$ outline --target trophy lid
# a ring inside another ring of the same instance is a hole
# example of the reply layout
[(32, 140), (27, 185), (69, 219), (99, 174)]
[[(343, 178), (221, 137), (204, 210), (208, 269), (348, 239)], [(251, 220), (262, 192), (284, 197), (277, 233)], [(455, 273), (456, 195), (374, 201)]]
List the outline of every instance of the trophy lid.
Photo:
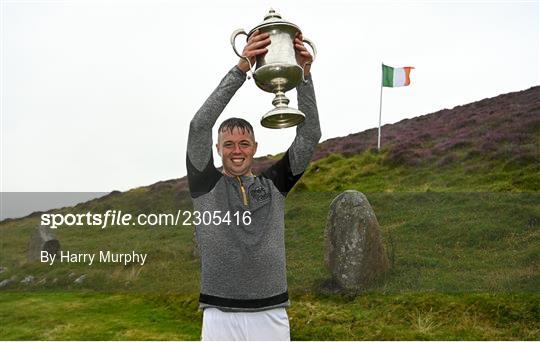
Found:
[(262, 22), (254, 28), (248, 33), (248, 37), (254, 32), (259, 29), (264, 28), (269, 26), (280, 25), (291, 26), (295, 28), (300, 32), (300, 28), (296, 25), (292, 23), (282, 19), (281, 15), (274, 10), (275, 9), (270, 8), (270, 9), (264, 18), (264, 21)]

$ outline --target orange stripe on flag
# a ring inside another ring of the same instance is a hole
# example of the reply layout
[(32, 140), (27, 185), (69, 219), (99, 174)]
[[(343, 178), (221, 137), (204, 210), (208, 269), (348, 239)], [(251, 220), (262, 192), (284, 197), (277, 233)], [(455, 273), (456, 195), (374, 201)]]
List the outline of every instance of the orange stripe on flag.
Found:
[(415, 68), (413, 67), (403, 67), (403, 68), (405, 72), (405, 84), (403, 85), (408, 86), (410, 83), (410, 70)]

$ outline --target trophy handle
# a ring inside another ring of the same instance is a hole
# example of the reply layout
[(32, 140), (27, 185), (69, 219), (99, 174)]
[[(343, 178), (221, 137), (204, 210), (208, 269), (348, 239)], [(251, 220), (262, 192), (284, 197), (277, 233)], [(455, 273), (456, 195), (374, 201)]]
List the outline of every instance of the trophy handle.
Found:
[(246, 33), (244, 29), (237, 29), (231, 34), (231, 38), (230, 39), (231, 45), (234, 51), (237, 56), (246, 60), (247, 60), (250, 70), (250, 71), (253, 76), (254, 70), (253, 72), (253, 67), (250, 61), (247, 57), (240, 54), (236, 48), (235, 44), (235, 40), (237, 36), (241, 34), (246, 35), (246, 39), (248, 38), (248, 34)]
[(232, 47), (237, 56), (238, 56), (241, 58), (246, 58), (240, 54), (237, 50), (235, 46), (235, 40), (238, 35), (242, 34), (246, 35), (246, 39), (247, 38), (247, 34), (244, 29), (237, 29), (231, 34), (231, 38), (230, 39)]
[[(310, 40), (304, 37), (303, 42), (308, 44), (311, 48), (313, 51), (313, 58), (312, 62), (315, 61), (316, 56), (317, 54), (317, 50), (314, 43)], [(304, 71), (307, 64), (307, 63), (305, 63), (302, 67), (302, 68)], [(304, 77), (304, 73), (302, 73), (302, 78), (304, 82), (306, 81)]]

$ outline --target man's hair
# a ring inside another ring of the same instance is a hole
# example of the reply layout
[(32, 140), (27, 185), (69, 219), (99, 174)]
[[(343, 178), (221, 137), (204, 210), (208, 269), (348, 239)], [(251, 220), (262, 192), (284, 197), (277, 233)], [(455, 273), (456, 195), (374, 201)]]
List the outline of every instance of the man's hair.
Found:
[(254, 131), (252, 125), (247, 121), (243, 119), (239, 118), (234, 118), (234, 117), (226, 120), (221, 123), (218, 130), (218, 134), (222, 132), (229, 131), (232, 135), (234, 128), (240, 129), (244, 135), (246, 131), (250, 133), (253, 137), (254, 139)]

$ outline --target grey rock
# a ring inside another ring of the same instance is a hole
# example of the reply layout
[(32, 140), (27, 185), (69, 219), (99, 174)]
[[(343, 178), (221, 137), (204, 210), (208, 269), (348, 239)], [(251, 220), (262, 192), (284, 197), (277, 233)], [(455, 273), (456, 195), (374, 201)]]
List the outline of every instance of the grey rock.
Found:
[(0, 288), (6, 287), (7, 286), (13, 283), (14, 281), (14, 280), (7, 278), (9, 279), (5, 279), (0, 282)]
[(325, 242), (326, 246), (325, 257), (325, 264), (331, 275), (331, 285), (339, 292), (361, 292), (367, 288), (387, 271), (389, 267), (389, 262), (380, 237), (380, 228), (374, 212), (365, 195), (355, 190), (347, 190), (336, 197), (331, 203), (325, 233)]
[(7, 271), (7, 267), (0, 267), (0, 274), (6, 272)]
[(53, 229), (49, 227), (44, 225), (40, 225), (35, 231), (31, 237), (28, 246), (28, 252), (27, 257), (29, 261), (40, 260), (42, 251), (46, 251), (51, 254), (58, 254), (60, 250), (60, 244), (58, 240), (55, 236)]
[(47, 279), (46, 277), (44, 278), (43, 278), (36, 283), (36, 285), (42, 285), (46, 283)]
[(24, 278), (24, 279), (19, 282), (22, 284), (27, 285), (33, 283), (34, 279), (34, 276), (30, 275), (29, 275)]
[(86, 278), (86, 275), (84, 274), (80, 276), (73, 282), (77, 284), (82, 284)]
[(71, 272), (68, 276), (68, 278), (72, 278), (76, 276), (77, 275), (73, 272)]

